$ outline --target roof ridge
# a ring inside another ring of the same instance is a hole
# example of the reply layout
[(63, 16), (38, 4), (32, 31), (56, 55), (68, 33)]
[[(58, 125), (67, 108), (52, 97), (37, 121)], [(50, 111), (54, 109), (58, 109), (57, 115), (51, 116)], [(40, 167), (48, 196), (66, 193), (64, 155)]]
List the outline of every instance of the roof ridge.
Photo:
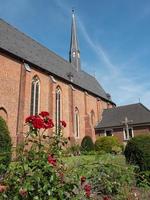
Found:
[(79, 71), (82, 72), (86, 74), (92, 78), (96, 78), (94, 76), (83, 70)]
[(120, 108), (130, 106), (139, 105), (141, 103), (134, 103), (130, 104), (118, 106), (115, 108)]
[[(115, 109), (124, 108), (129, 106), (140, 105), (140, 104), (144, 106), (146, 108), (143, 104), (139, 103), (132, 103), (134, 104), (130, 104), (118, 106), (110, 108), (103, 109), (105, 110), (103, 111), (107, 111)], [(149, 111), (150, 111), (150, 110), (149, 109)]]
[[(113, 101), (108, 99), (105, 91), (99, 82), (96, 78), (84, 71), (80, 71), (79, 70), (78, 75), (73, 66), (70, 62), (66, 60), (49, 49), (31, 37), (22, 32), (18, 29), (4, 20), (0, 18), (0, 24), (3, 31), (2, 32), (2, 36), (0, 39), (0, 45), (2, 49), (9, 53), (18, 57), (24, 59), (30, 63), (31, 63), (40, 68), (52, 73), (65, 80), (70, 82), (75, 85), (78, 86), (86, 91), (90, 92), (98, 97), (99, 97), (114, 104), (115, 104)], [(70, 81), (67, 74), (71, 71), (73, 71), (75, 76), (73, 82)], [(46, 54), (45, 55), (43, 62), (41, 61), (41, 57), (39, 58), (38, 54), (42, 55)], [(18, 39), (19, 40), (22, 41), (23, 39), (23, 42), (19, 43)], [(20, 51), (20, 46), (24, 50)], [(27, 43), (25, 42), (29, 42), (29, 44)], [(30, 54), (29, 52), (30, 49)]]
[[(9, 26), (13, 29), (14, 29), (25, 36), (26, 37), (35, 42), (44, 48), (51, 52), (54, 56), (58, 57), (62, 60), (68, 64), (72, 64), (71, 63), (64, 58), (59, 55), (53, 51), (48, 48), (49, 47), (44, 46), (44, 44), (42, 44), (36, 40), (32, 38), (32, 37), (27, 34), (23, 32), (18, 28), (15, 26), (10, 24), (6, 21), (4, 19), (0, 18), (1, 21)], [(72, 65), (70, 66), (73, 67)]]
[(143, 108), (149, 112), (150, 112), (150, 111), (144, 104), (140, 103), (139, 103)]
[(133, 124), (131, 125), (141, 124), (145, 124), (150, 123), (150, 110), (141, 103), (137, 103), (133, 104), (130, 104), (126, 106), (119, 106), (124, 109), (117, 109), (117, 107), (112, 109), (105, 109), (103, 113), (102, 114), (102, 119), (98, 124), (96, 127), (96, 129), (101, 129), (111, 127), (119, 127), (124, 126), (119, 123), (125, 119), (125, 117), (128, 117), (128, 119), (132, 120), (132, 124), (131, 122), (130, 125)]

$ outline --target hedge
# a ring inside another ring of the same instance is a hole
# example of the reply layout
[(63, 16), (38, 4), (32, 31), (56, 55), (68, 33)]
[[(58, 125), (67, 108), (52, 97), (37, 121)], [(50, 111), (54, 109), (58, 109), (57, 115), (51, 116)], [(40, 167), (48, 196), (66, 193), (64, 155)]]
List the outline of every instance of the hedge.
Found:
[(128, 141), (127, 146), (126, 144), (125, 152), (124, 152), (127, 162), (136, 165), (138, 165), (141, 171), (150, 170), (150, 135), (140, 135), (138, 136), (137, 136)]
[(94, 145), (92, 140), (90, 136), (85, 136), (82, 141), (81, 144), (81, 150), (84, 151), (90, 151), (94, 150)]
[(1, 116), (0, 119), (0, 175), (1, 175), (6, 172), (6, 171), (11, 160), (11, 140), (9, 132), (7, 125), (5, 121)]

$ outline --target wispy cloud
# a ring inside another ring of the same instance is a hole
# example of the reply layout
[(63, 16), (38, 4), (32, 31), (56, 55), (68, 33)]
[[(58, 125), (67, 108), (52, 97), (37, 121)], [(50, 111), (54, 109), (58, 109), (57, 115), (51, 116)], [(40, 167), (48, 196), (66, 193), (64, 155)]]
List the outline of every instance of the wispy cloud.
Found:
[(71, 12), (70, 8), (66, 3), (65, 4), (63, 0), (63, 2), (60, 0), (54, 0), (54, 4), (55, 2), (59, 8), (60, 7), (65, 13), (67, 13)]
[[(119, 65), (115, 63), (115, 64), (112, 62), (111, 57), (108, 52), (100, 43), (96, 41), (91, 37), (84, 24), (80, 17), (78, 17), (77, 20), (81, 32), (85, 40), (97, 57), (99, 61), (103, 63), (103, 67), (105, 68), (105, 73), (101, 74), (99, 69), (97, 69), (97, 71), (96, 75), (97, 79), (101, 81), (105, 87), (112, 95), (113, 100), (119, 105), (123, 104), (134, 103), (139, 101), (139, 99), (146, 105), (150, 107), (150, 101), (149, 103), (150, 96), (150, 92), (147, 88), (150, 88), (150, 84), (146, 87), (145, 88), (145, 83), (138, 80), (138, 81), (129, 73), (127, 73), (127, 70), (130, 69), (131, 63), (133, 63), (138, 59), (138, 55), (134, 55), (124, 62), (119, 64)], [(70, 8), (68, 4), (64, 4), (64, 1), (56, 0), (57, 5), (65, 12), (69, 12), (67, 13), (70, 14)], [(146, 9), (144, 16), (149, 14), (149, 9)], [(86, 61), (82, 61), (87, 64)], [(92, 64), (95, 65), (95, 63)]]
[(85, 39), (92, 49), (97, 55), (99, 59), (103, 61), (105, 63), (105, 67), (108, 67), (110, 71), (111, 70), (114, 73), (112, 74), (116, 74), (114, 75), (118, 74), (118, 71), (117, 71), (115, 66), (111, 61), (109, 58), (108, 54), (105, 51), (100, 44), (96, 44), (91, 38), (88, 33), (83, 23), (78, 16), (78, 21), (80, 29)]
[(141, 12), (138, 16), (138, 20), (143, 20), (143, 19), (148, 17), (149, 15), (150, 17), (150, 3), (148, 2), (147, 4), (143, 4), (143, 8)]
[[(97, 75), (97, 78), (102, 81), (104, 85), (106, 85), (109, 90), (113, 94), (114, 94), (116, 102), (118, 102), (118, 104), (123, 104), (134, 103), (139, 101), (139, 99), (148, 106), (150, 106), (150, 104), (148, 100), (147, 100), (150, 95), (150, 93), (145, 87), (145, 83), (137, 82), (129, 76), (130, 77), (124, 77), (126, 76), (124, 72), (125, 71), (121, 71), (118, 66), (113, 64), (111, 60), (110, 61), (109, 56), (99, 43), (95, 43), (91, 38), (85, 28), (81, 20), (78, 20), (80, 26), (80, 30), (81, 30), (84, 37), (93, 50), (97, 55), (99, 59), (99, 60), (103, 60), (104, 66), (108, 68), (109, 70), (109, 74), (106, 74), (103, 78), (101, 75)], [(133, 57), (129, 59), (126, 63), (122, 63), (122, 66), (126, 67), (127, 70), (130, 65), (132, 64), (130, 63), (138, 58), (134, 55)], [(108, 75), (111, 74), (111, 76)]]
[[(145, 81), (148, 77), (148, 73), (143, 73), (145, 70), (141, 71), (135, 75), (136, 71), (143, 68), (136, 67), (140, 56), (143, 58), (144, 50), (140, 48), (139, 51), (136, 49), (132, 55), (126, 59), (123, 54), (120, 62), (118, 53), (115, 53), (112, 58), (112, 53), (113, 49), (108, 49), (104, 44), (102, 45), (101, 41), (97, 41), (95, 37), (93, 37), (89, 30), (89, 27), (84, 26), (86, 25), (81, 15), (77, 17), (77, 22), (81, 35), (86, 42), (86, 44), (91, 48), (89, 48), (96, 56), (96, 60), (91, 60), (90, 63), (92, 66), (92, 68), (87, 67), (90, 66), (86, 59), (81, 61), (84, 63), (84, 67), (89, 70), (89, 72), (93, 74), (95, 73), (96, 77), (108, 92), (110, 92), (114, 101), (118, 104), (125, 104), (137, 102), (139, 98), (146, 105), (150, 107), (150, 83)], [(0, 7), (0, 14), (13, 23), (15, 20), (15, 23), (22, 24), (22, 19), (29, 21), (28, 14), (34, 14), (35, 8), (31, 5), (34, 5), (33, 1), (27, 0), (14, 0), (10, 1), (6, 0)], [(53, 9), (54, 4), (55, 6), (54, 13), (57, 8), (57, 15), (62, 15), (61, 23), (66, 22), (66, 18), (70, 17), (72, 7), (71, 2), (73, 1), (57, 0), (53, 0), (53, 6), (49, 4)], [(142, 8), (135, 17), (137, 21), (131, 24), (128, 30), (130, 32), (135, 29), (139, 22), (150, 16), (150, 4), (146, 5), (142, 4)], [(117, 47), (118, 51), (116, 52), (120, 52), (123, 47), (125, 40), (118, 50), (118, 46), (120, 45), (119, 41)], [(132, 40), (132, 36), (128, 38), (123, 38), (129, 43), (128, 39)], [(98, 67), (101, 62), (101, 66), (99, 69)], [(58, 12), (59, 8), (62, 12)], [(9, 9), (9, 13), (5, 11)]]
[[(117, 71), (114, 65), (110, 60), (109, 57), (105, 51), (100, 44), (96, 44), (91, 38), (88, 33), (84, 25), (79, 16), (78, 17), (78, 22), (80, 30), (87, 43), (89, 44), (93, 51), (97, 54), (98, 58), (104, 62), (106, 67), (108, 67), (114, 74), (118, 72)], [(57, 5), (62, 9), (63, 9), (64, 12), (66, 12), (70, 13), (70, 9), (68, 5), (63, 3), (61, 2), (63, 1), (57, 0), (56, 1)]]

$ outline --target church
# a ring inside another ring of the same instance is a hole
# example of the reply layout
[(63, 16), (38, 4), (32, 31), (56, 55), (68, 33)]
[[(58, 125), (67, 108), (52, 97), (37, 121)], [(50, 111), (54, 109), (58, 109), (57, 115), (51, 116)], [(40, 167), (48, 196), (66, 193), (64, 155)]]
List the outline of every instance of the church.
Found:
[(107, 94), (95, 77), (94, 77), (82, 70), (80, 62), (80, 52), (78, 44), (76, 21), (74, 12), (72, 12), (72, 16), (71, 37), (69, 55), (69, 62), (37, 42), (3, 20), (0, 18), (0, 98), (0, 114), (7, 122), (13, 143), (14, 148), (18, 144), (26, 130), (24, 123), (26, 117), (30, 115), (35, 115), (42, 111), (48, 111), (54, 122), (55, 126), (53, 131), (57, 130), (60, 120), (66, 120), (67, 126), (64, 130), (64, 136), (69, 137), (80, 143), (84, 136), (89, 135), (95, 142), (95, 130), (94, 128), (101, 119), (102, 115), (104, 109), (115, 107), (115, 103), (111, 100), (111, 96)]

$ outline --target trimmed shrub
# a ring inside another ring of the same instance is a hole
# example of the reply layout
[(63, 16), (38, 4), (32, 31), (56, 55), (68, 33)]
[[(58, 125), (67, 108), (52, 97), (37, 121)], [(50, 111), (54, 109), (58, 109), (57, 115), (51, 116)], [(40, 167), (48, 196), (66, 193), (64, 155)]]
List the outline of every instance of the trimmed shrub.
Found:
[(140, 135), (138, 136), (137, 136), (128, 141), (124, 152), (126, 159), (127, 162), (136, 165), (138, 165), (141, 171), (150, 170), (150, 135)]
[[(121, 152), (121, 145), (119, 141), (116, 137), (112, 136), (108, 136), (104, 137), (100, 137), (96, 140), (95, 145), (95, 150), (98, 151), (105, 151), (107, 153), (115, 153), (115, 154), (119, 152)], [(116, 149), (117, 151), (114, 150)]]
[(1, 116), (0, 119), (0, 175), (1, 175), (6, 172), (6, 171), (11, 160), (11, 140), (9, 132), (7, 125), (5, 121)]
[(89, 151), (87, 152), (92, 151), (94, 150), (94, 145), (92, 140), (90, 136), (85, 136), (82, 141), (81, 144), (81, 150), (84, 151)]

